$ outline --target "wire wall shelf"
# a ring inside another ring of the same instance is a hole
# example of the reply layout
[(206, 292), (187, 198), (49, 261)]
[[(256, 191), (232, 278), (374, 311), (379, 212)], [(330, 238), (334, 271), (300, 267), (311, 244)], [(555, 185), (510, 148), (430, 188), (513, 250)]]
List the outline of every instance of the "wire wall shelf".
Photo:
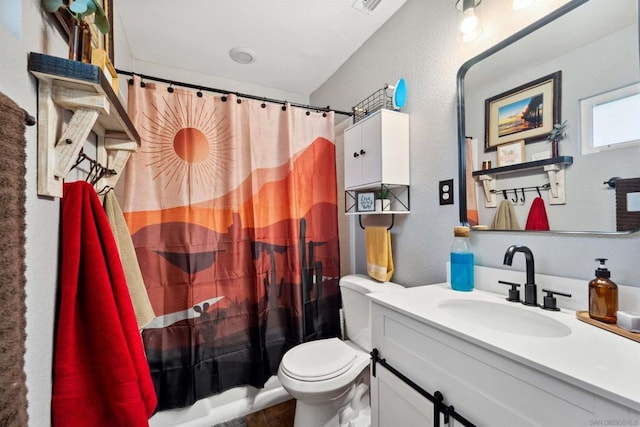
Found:
[(382, 109), (386, 109), (393, 110), (393, 91), (387, 83), (383, 88), (375, 92), (357, 104), (352, 108), (353, 112), (353, 124), (354, 124), (375, 112)]
[[(355, 190), (345, 190), (345, 214), (350, 215), (375, 214), (394, 214), (392, 213), (406, 214), (410, 213), (410, 194), (408, 185), (396, 185), (380, 184), (379, 186), (371, 187)], [(358, 201), (359, 195), (367, 195), (369, 194), (376, 199), (382, 198), (387, 199), (388, 205), (384, 203), (376, 204), (370, 209), (361, 210)]]

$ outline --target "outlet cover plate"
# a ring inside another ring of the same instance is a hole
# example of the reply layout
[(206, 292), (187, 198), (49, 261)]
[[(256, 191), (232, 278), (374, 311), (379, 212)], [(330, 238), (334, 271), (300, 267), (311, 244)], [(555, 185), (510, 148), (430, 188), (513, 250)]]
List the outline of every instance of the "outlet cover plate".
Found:
[(453, 179), (441, 181), (439, 183), (439, 205), (446, 205), (453, 204), (454, 202)]

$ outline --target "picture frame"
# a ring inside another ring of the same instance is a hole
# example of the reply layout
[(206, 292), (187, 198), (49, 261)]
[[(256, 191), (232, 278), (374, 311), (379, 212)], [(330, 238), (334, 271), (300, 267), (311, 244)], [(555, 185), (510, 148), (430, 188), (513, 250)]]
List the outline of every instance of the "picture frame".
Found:
[(525, 144), (547, 139), (555, 123), (561, 123), (561, 84), (562, 72), (558, 71), (504, 92), (485, 100), (485, 152), (495, 151), (498, 146), (506, 143), (523, 140)]
[(524, 139), (519, 141), (499, 145), (496, 147), (497, 153), (497, 157), (498, 167), (508, 166), (522, 163), (526, 160), (525, 149), (525, 143)]
[(93, 48), (91, 56), (91, 63), (98, 66), (103, 72), (107, 80), (110, 84), (115, 94), (118, 95), (119, 88), (118, 84), (119, 80), (118, 75), (105, 50), (98, 48)]
[[(97, 49), (102, 49), (107, 53), (112, 65), (115, 59), (114, 52), (113, 27), (113, 4), (114, 0), (95, 0), (100, 3), (104, 10), (110, 26), (110, 31), (106, 34), (102, 34), (93, 23), (93, 16), (87, 19), (87, 21), (91, 30), (92, 40), (92, 48)], [(57, 21), (61, 33), (66, 34), (67, 40), (69, 39), (74, 18), (66, 8), (62, 8), (53, 14)]]
[(375, 211), (375, 192), (371, 191), (366, 191), (362, 192), (356, 192), (356, 212), (371, 212)]

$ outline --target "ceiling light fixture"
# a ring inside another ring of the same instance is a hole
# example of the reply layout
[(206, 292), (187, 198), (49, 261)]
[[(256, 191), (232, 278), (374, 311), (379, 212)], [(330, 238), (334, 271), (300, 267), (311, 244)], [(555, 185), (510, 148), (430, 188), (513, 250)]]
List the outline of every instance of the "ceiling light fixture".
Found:
[(242, 64), (250, 64), (256, 61), (256, 56), (255, 52), (250, 49), (241, 47), (232, 48), (229, 52), (229, 56), (236, 62)]

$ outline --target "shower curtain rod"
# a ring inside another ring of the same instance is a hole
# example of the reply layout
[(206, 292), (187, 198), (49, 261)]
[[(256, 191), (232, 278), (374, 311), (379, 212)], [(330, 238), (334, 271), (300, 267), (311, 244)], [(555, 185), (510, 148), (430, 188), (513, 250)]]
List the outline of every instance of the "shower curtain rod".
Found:
[(285, 105), (288, 102), (290, 106), (325, 112), (333, 111), (336, 114), (351, 116), (353, 116), (353, 113), (344, 111), (334, 110), (329, 107), (319, 107), (294, 103), (286, 101), (262, 97), (238, 92), (219, 89), (172, 80), (121, 70), (116, 68), (116, 73), (131, 76), (137, 75), (142, 79), (153, 80), (171, 85), (185, 87), (198, 90), (219, 93), (224, 95), (233, 94), (240, 98), (244, 98)]

